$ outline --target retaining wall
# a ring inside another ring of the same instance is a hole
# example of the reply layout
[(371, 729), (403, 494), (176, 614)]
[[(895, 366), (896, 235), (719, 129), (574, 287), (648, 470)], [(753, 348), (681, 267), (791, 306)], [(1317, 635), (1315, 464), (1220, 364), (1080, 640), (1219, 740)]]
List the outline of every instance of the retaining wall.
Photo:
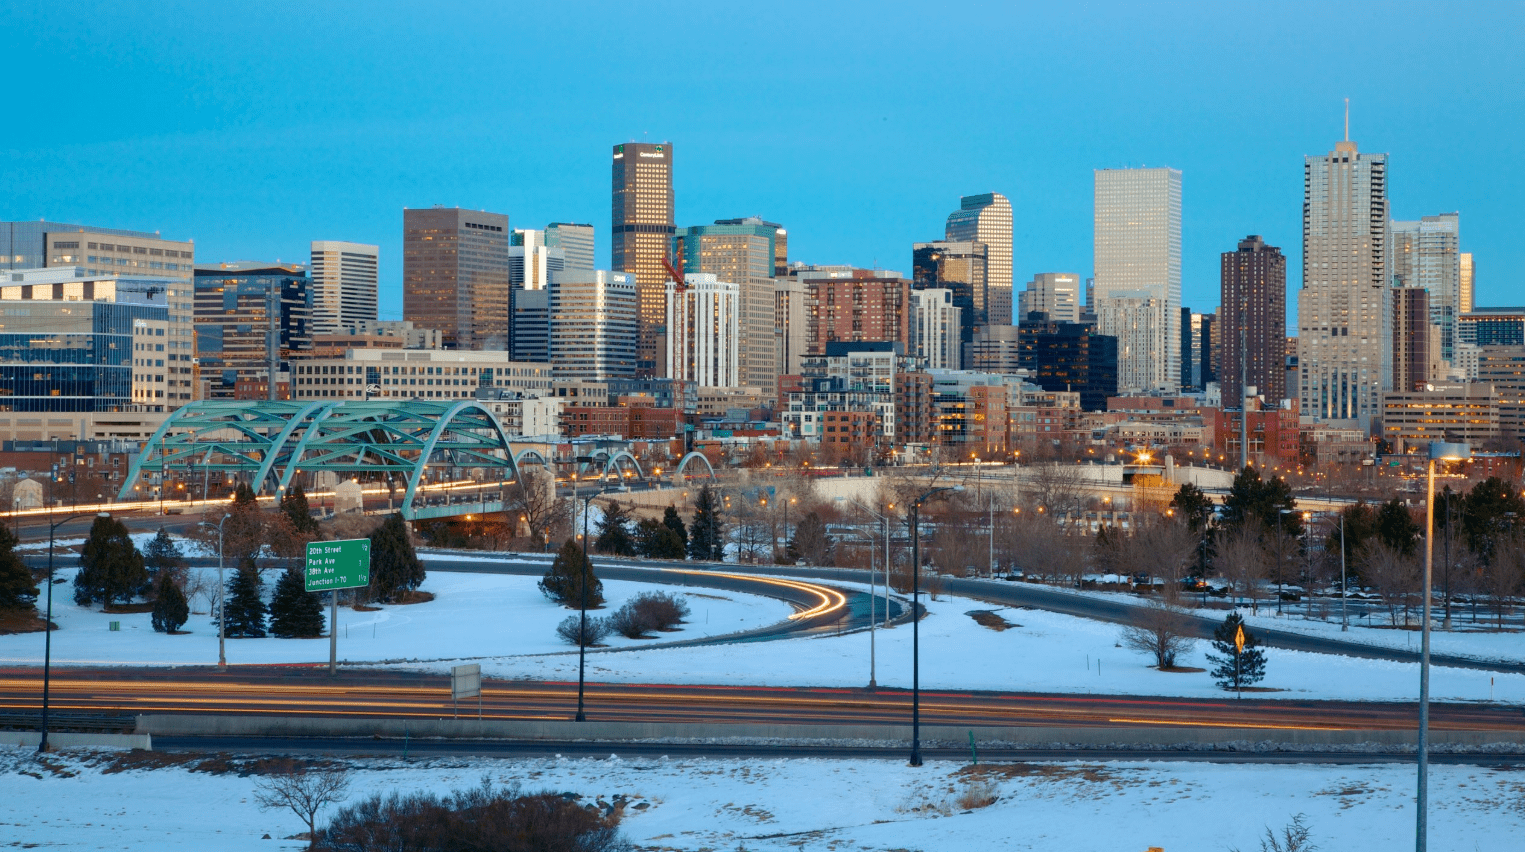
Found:
[[(126, 748), (148, 750), (152, 749), (152, 735), (142, 731), (132, 734), (81, 733), (69, 732), (49, 732), (49, 748), (100, 747)], [(36, 748), (40, 741), (40, 732), (18, 731), (0, 731), (0, 745), (18, 746)]]

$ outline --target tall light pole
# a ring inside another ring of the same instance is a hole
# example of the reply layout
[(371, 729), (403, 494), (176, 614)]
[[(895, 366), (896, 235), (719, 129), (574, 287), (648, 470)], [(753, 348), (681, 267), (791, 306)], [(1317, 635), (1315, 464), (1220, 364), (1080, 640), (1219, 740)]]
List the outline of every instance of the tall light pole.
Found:
[(585, 657), (587, 638), (587, 626), (588, 588), (591, 577), (591, 565), (587, 557), (589, 508), (592, 500), (598, 496), (596, 492), (582, 499), (584, 504), (582, 547), (583, 565), (579, 568), (583, 575), (580, 579), (581, 590), (580, 611), (578, 700), (575, 721), (585, 721), (584, 702), (585, 680)]
[(964, 490), (962, 486), (932, 488), (913, 500), (910, 506), (910, 517), (912, 528), (913, 594), (912, 620), (913, 626), (913, 725), (912, 748), (909, 764), (914, 767), (923, 765), (920, 748), (919, 731), (919, 621), (920, 617), (919, 594), (919, 576), (920, 560), (919, 537), (919, 512), (921, 505), (928, 499), (941, 493)]
[(1292, 510), (1280, 509), (1278, 513), (1277, 526), (1277, 583), (1278, 590), (1277, 611), (1279, 617), (1282, 613), (1282, 600), (1284, 595), (1283, 586), (1283, 556), (1285, 531), (1281, 516), (1291, 514)]
[(1418, 740), (1416, 843), (1416, 852), (1427, 852), (1427, 781), (1428, 759), (1430, 649), (1431, 627), (1431, 591), (1433, 572), (1434, 496), (1435, 467), (1437, 461), (1457, 461), (1471, 458), (1470, 445), (1463, 443), (1430, 442), (1427, 469), (1426, 529), (1424, 571), (1422, 595), (1422, 630), (1419, 723)]
[(1347, 562), (1346, 553), (1348, 549), (1345, 530), (1345, 513), (1342, 509), (1340, 513), (1341, 570), (1341, 580), (1342, 584), (1341, 597), (1342, 625), (1342, 632), (1347, 632), (1349, 627), (1347, 602), (1348, 598)]
[[(46, 609), (44, 628), (45, 638), (45, 656), (43, 686), (41, 732), (38, 753), (47, 752), (50, 698), (50, 671), (52, 623), (51, 618), (52, 590), (54, 582), (54, 555), (55, 537), (57, 528), (66, 522), (85, 516), (90, 513), (75, 513), (50, 524), (49, 533)], [(109, 517), (108, 513), (99, 513), (99, 516)]]
[[(876, 688), (876, 625), (877, 619), (875, 579), (872, 558), (872, 541), (870, 541), (871, 555), (870, 578), (870, 642), (871, 646), (870, 663), (871, 661), (869, 688)], [(861, 510), (882, 521), (884, 536), (884, 571), (886, 579), (886, 621), (888, 618), (888, 573), (890, 569), (890, 553), (889, 542), (890, 530), (888, 517), (870, 509), (859, 501), (851, 500)], [(893, 503), (886, 508), (893, 509)]]
[[(225, 513), (218, 523), (218, 608), (217, 612), (218, 626), (218, 662), (217, 666), (219, 671), (226, 671), (227, 667), (225, 652), (225, 613), (224, 601), (225, 595), (224, 572), (224, 524), (231, 517), (231, 513)], [(331, 625), (331, 632), (336, 629), (336, 625)]]

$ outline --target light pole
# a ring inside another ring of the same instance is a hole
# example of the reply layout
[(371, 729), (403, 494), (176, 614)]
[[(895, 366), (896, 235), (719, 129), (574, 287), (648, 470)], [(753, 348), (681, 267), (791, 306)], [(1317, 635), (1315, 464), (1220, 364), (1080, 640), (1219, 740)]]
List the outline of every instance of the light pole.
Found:
[[(52, 592), (54, 576), (54, 555), (55, 537), (57, 528), (66, 522), (85, 516), (90, 513), (75, 513), (50, 524), (49, 535), (46, 606), (44, 629), (45, 637), (45, 655), (43, 689), (41, 732), (38, 753), (47, 752), (50, 697), (50, 679), (51, 635), (52, 631), (51, 614)], [(110, 516), (100, 512), (98, 516)]]
[(1427, 791), (1431, 614), (1431, 590), (1433, 571), (1434, 495), (1435, 461), (1457, 461), (1471, 458), (1470, 445), (1463, 443), (1430, 442), (1427, 469), (1426, 533), (1422, 602), (1422, 628), (1418, 752), (1417, 786), (1416, 852), (1427, 852)]
[[(875, 578), (872, 557), (872, 541), (870, 540), (871, 563), (870, 570), (870, 628), (871, 660), (869, 688), (876, 688), (876, 625), (877, 619)], [(861, 510), (880, 520), (883, 524), (884, 538), (884, 571), (886, 578), (886, 622), (888, 619), (888, 573), (890, 569), (890, 553), (889, 544), (890, 530), (888, 517), (872, 510), (860, 502), (852, 500)], [(894, 504), (889, 504), (888, 508), (892, 509)]]
[(1277, 585), (1278, 589), (1277, 612), (1278, 616), (1282, 615), (1283, 607), (1282, 600), (1284, 595), (1283, 586), (1283, 556), (1285, 531), (1281, 516), (1289, 515), (1292, 510), (1280, 509), (1278, 513), (1277, 534), (1278, 553), (1277, 560)]
[(585, 721), (584, 704), (585, 676), (585, 656), (587, 637), (588, 588), (591, 578), (591, 565), (588, 560), (587, 552), (588, 544), (588, 521), (590, 503), (598, 494), (594, 493), (584, 498), (582, 549), (583, 563), (580, 569), (583, 575), (580, 579), (581, 590), (580, 611), (578, 700), (575, 721)]
[[(231, 517), (231, 513), (225, 513), (218, 523), (219, 544), (218, 551), (218, 607), (217, 611), (218, 629), (218, 662), (217, 666), (219, 671), (226, 671), (227, 667), (225, 652), (225, 623), (224, 600), (225, 595), (224, 572), (224, 524)], [(331, 633), (336, 629), (336, 625), (330, 625)]]
[(963, 491), (962, 486), (932, 488), (913, 500), (910, 507), (910, 517), (912, 528), (913, 594), (912, 620), (913, 626), (913, 725), (912, 748), (909, 764), (914, 767), (923, 765), (920, 748), (919, 731), (919, 623), (920, 617), (919, 594), (919, 575), (920, 561), (919, 538), (919, 511), (922, 504), (928, 499), (938, 494), (953, 491)]
[(1349, 627), (1347, 602), (1348, 598), (1347, 561), (1346, 553), (1348, 548), (1345, 530), (1345, 513), (1342, 509), (1340, 513), (1341, 570), (1341, 580), (1342, 584), (1341, 595), (1342, 625), (1342, 632), (1347, 632)]

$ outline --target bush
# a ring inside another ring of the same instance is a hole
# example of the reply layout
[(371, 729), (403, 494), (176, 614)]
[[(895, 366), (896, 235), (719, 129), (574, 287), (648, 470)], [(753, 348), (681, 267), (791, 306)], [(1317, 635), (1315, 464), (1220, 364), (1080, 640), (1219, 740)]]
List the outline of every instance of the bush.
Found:
[(646, 622), (629, 602), (614, 612), (605, 619), (607, 625), (612, 631), (628, 638), (635, 639), (646, 638), (646, 634), (653, 628)]
[(480, 787), (440, 796), (427, 793), (375, 795), (341, 810), (314, 839), (313, 848), (327, 852), (376, 852), (405, 849), (415, 852), (455, 852), (459, 850), (491, 850), (495, 852), (628, 852), (632, 847), (617, 833), (618, 814), (604, 816), (577, 803), (572, 797), (546, 792), (520, 795), (516, 786), (497, 790), (485, 779)]
[(690, 615), (690, 609), (685, 598), (681, 596), (661, 591), (640, 593), (626, 605), (632, 606), (639, 617), (651, 629), (663, 631), (673, 629)]
[(606, 619), (597, 617), (589, 617), (586, 621), (586, 632), (582, 634), (583, 640), (579, 643), (579, 636), (582, 623), (582, 615), (571, 615), (563, 620), (556, 629), (558, 636), (570, 644), (588, 646), (595, 646), (608, 636), (612, 630)]

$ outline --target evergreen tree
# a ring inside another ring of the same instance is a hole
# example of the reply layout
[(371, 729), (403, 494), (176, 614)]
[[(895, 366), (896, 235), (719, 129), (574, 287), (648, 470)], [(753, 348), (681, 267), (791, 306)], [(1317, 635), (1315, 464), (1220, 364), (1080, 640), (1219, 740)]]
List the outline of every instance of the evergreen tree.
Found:
[(160, 570), (155, 589), (155, 601), (151, 619), (153, 629), (158, 632), (173, 633), (179, 630), (189, 618), (189, 607), (185, 596), (174, 580), (173, 572), (168, 570)]
[(707, 483), (701, 489), (695, 500), (695, 509), (686, 553), (691, 560), (724, 562), (725, 546), (725, 531), (723, 522), (720, 516), (721, 511), (720, 500)]
[(317, 520), (310, 514), (310, 506), (305, 494), (305, 490), (299, 485), (293, 485), (280, 500), (280, 510), (291, 522), (292, 526), (298, 533), (316, 538), (319, 532), (319, 526)]
[(156, 578), (166, 570), (172, 573), (184, 565), (183, 555), (165, 528), (160, 527), (156, 535), (143, 550), (144, 564), (151, 577)]
[(1200, 532), (1210, 513), (1213, 502), (1197, 485), (1188, 482), (1181, 486), (1172, 499), (1170, 505), (1178, 518), (1187, 522), (1194, 531)]
[(1344, 549), (1344, 558), (1352, 577), (1358, 574), (1360, 560), (1365, 543), (1375, 536), (1377, 531), (1376, 514), (1370, 506), (1364, 503), (1359, 503), (1341, 510), (1342, 521), (1335, 521), (1325, 543), (1325, 551), (1338, 555), (1342, 545)]
[(400, 513), (393, 513), (370, 535), (371, 545), (370, 587), (376, 599), (388, 601), (402, 591), (417, 589), (425, 579), (426, 572), (412, 545), (405, 522)]
[(253, 559), (246, 556), (240, 563), (229, 583), (223, 615), (225, 636), (236, 638), (263, 638), (266, 634), (265, 623), (266, 607), (262, 599), (262, 579)]
[(0, 524), (0, 610), (26, 610), (34, 608), (39, 589), (30, 571), (14, 550), (18, 540), (9, 528)]
[(801, 519), (787, 545), (787, 557), (792, 563), (802, 560), (811, 565), (832, 565), (833, 541), (827, 533), (825, 524), (816, 512), (810, 511)]
[(1302, 520), (1287, 482), (1279, 476), (1264, 481), (1253, 466), (1246, 466), (1235, 477), (1224, 503), (1223, 514), (1224, 526), (1230, 530), (1238, 530), (1253, 522), (1258, 522), (1266, 530), (1279, 530), (1295, 538), (1302, 534)]
[(662, 524), (675, 533), (681, 547), (678, 555), (674, 557), (680, 559), (684, 558), (688, 544), (688, 532), (683, 521), (673, 505), (669, 505), (665, 510), (662, 520)]
[(270, 620), (270, 632), (275, 636), (285, 638), (313, 638), (323, 635), (325, 620), (322, 601), (319, 594), (306, 591), (303, 571), (296, 567), (290, 567), (283, 573), (278, 581), (269, 606)]
[(565, 542), (539, 584), (541, 590), (549, 599), (566, 606), (581, 607), (584, 584), (587, 588), (587, 607), (592, 607), (603, 605), (602, 583), (594, 574), (591, 560), (584, 556), (581, 547), (574, 537)]
[[(1256, 638), (1243, 624), (1243, 619), (1237, 612), (1233, 612), (1215, 629), (1212, 646), (1215, 652), (1207, 654), (1207, 658), (1214, 666), (1210, 673), (1220, 687), (1230, 690), (1239, 690), (1263, 680), (1265, 673), (1266, 657)], [(1242, 653), (1237, 651), (1236, 636), (1240, 628), (1244, 630), (1244, 645)]]
[(594, 548), (601, 553), (619, 556), (636, 556), (635, 542), (632, 537), (630, 528), (631, 518), (628, 508), (623, 506), (617, 501), (611, 500), (604, 509), (603, 514), (597, 526), (597, 536), (594, 542)]
[(1484, 480), (1473, 487), (1461, 501), (1461, 526), (1465, 533), (1470, 549), (1487, 561), (1491, 561), (1495, 543), (1503, 538), (1519, 524), (1525, 523), (1525, 502), (1507, 480), (1494, 476)]
[(1376, 513), (1376, 533), (1382, 542), (1395, 551), (1405, 556), (1411, 556), (1415, 553), (1421, 530), (1406, 505), (1399, 498), (1393, 498), (1380, 506)]
[(82, 606), (97, 602), (109, 604), (116, 599), (126, 604), (133, 596), (147, 592), (149, 580), (142, 555), (133, 543), (125, 526), (118, 520), (106, 515), (96, 516), (81, 552), (80, 560), (81, 568), (75, 579), (74, 601)]
[(670, 527), (659, 521), (647, 518), (640, 521), (636, 526), (635, 546), (638, 554), (647, 558), (680, 560), (685, 558), (684, 540)]

